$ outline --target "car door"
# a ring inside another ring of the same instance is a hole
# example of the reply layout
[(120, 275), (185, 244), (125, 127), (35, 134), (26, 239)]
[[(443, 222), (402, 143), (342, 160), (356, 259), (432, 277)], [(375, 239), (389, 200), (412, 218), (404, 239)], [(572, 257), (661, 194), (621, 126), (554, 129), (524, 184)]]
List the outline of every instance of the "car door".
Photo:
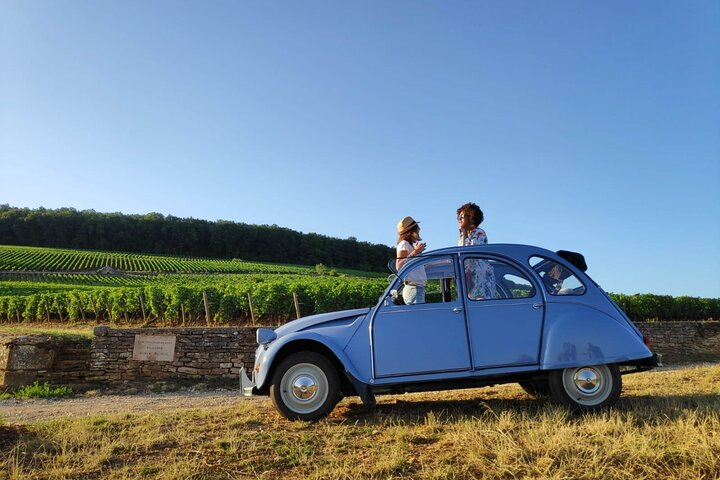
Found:
[(509, 366), (534, 365), (539, 363), (540, 347), (545, 308), (541, 291), (534, 283), (531, 276), (512, 261), (481, 254), (463, 254), (460, 258), (471, 348), (474, 369)]
[(372, 323), (372, 341), (375, 378), (427, 374), (440, 372), (470, 370), (471, 366), (467, 327), (462, 300), (458, 293), (457, 256), (447, 255), (417, 260), (402, 272), (401, 282), (417, 283), (419, 278), (425, 278), (425, 302), (409, 305), (397, 305), (388, 298), (378, 309)]

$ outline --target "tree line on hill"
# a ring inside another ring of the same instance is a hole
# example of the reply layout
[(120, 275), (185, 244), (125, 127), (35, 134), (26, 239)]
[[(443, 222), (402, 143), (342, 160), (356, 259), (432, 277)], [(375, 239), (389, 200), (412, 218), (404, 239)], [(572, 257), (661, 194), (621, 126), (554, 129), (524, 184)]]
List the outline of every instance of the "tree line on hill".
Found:
[(221, 220), (213, 222), (194, 218), (181, 218), (154, 213), (131, 215), (119, 213), (102, 213), (91, 210), (78, 211), (72, 208), (48, 209), (18, 208), (0, 204), (0, 244), (13, 245), (79, 249), (218, 258), (237, 258), (242, 260), (311, 265), (322, 263), (327, 266), (372, 271), (386, 271), (387, 262), (394, 257), (394, 249), (385, 245), (362, 242), (354, 238), (340, 239), (314, 233), (303, 233), (275, 225), (253, 225)]

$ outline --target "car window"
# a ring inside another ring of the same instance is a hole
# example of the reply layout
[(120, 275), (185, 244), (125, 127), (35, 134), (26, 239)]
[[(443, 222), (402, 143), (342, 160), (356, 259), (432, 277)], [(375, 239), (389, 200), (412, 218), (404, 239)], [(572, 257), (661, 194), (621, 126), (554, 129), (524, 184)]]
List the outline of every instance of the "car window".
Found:
[[(401, 274), (402, 288), (406, 285), (419, 286), (424, 286), (424, 303), (440, 303), (456, 301), (458, 297), (456, 282), (455, 265), (452, 257), (440, 257), (419, 262)], [(401, 296), (403, 292), (399, 291), (396, 295)]]
[(497, 299), (527, 298), (535, 296), (535, 288), (525, 274), (517, 268), (505, 262), (481, 257), (468, 257), (463, 260), (468, 299), (476, 301), (480, 300)]
[(521, 273), (519, 275), (512, 273), (504, 273), (501, 278), (503, 286), (507, 289), (505, 291), (508, 298), (529, 298), (535, 296), (535, 289), (531, 282)]
[(534, 256), (529, 259), (529, 263), (541, 278), (546, 289), (551, 295), (580, 295), (584, 294), (586, 289), (583, 283), (564, 265), (551, 259), (537, 256)]

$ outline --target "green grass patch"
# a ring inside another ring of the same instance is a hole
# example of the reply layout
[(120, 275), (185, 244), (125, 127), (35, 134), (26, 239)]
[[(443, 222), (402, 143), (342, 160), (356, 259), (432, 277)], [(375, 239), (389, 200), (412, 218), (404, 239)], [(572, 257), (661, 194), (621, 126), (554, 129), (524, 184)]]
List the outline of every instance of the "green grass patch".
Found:
[(65, 386), (52, 387), (46, 382), (41, 384), (37, 381), (31, 385), (25, 386), (13, 391), (0, 394), (0, 399), (5, 399), (14, 398), (21, 399), (60, 398), (74, 394), (72, 388)]

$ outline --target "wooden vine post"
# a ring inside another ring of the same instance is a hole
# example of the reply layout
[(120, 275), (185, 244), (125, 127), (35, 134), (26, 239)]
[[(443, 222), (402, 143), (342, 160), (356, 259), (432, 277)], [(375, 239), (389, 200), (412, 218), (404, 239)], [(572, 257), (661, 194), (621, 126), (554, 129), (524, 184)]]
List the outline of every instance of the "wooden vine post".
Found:
[(300, 319), (299, 318), (301, 317), (300, 307), (297, 293), (295, 292), (293, 292), (293, 298), (296, 314), (296, 318)]
[(252, 325), (255, 325), (256, 321), (253, 305), (252, 299), (252, 295), (249, 291), (248, 294), (248, 298), (249, 308), (251, 316)]
[(144, 324), (145, 323), (147, 322), (146, 313), (145, 309), (143, 296), (141, 292), (139, 295), (139, 300), (143, 317)]
[(205, 311), (206, 321), (206, 325), (210, 326), (211, 322), (209, 312), (209, 308), (207, 295), (205, 290), (203, 290), (202, 293)]

